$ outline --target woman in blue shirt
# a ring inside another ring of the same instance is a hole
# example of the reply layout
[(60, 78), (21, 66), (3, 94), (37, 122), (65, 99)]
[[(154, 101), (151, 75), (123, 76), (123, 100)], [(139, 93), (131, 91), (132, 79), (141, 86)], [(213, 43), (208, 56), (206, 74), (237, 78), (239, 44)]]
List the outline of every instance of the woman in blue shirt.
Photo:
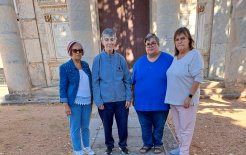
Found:
[(172, 62), (173, 58), (172, 56), (164, 52), (159, 51), (159, 39), (154, 33), (150, 33), (145, 37), (144, 41), (147, 55), (145, 55), (138, 59), (133, 68), (132, 81), (134, 88), (134, 106), (137, 113), (138, 117), (141, 127), (142, 133), (143, 147), (139, 150), (141, 154), (142, 153), (147, 153), (154, 146), (154, 153), (161, 153), (163, 150), (163, 143), (162, 141), (164, 125), (166, 121), (169, 111), (169, 105), (164, 103), (165, 96), (166, 92), (166, 87), (167, 83), (166, 72)]

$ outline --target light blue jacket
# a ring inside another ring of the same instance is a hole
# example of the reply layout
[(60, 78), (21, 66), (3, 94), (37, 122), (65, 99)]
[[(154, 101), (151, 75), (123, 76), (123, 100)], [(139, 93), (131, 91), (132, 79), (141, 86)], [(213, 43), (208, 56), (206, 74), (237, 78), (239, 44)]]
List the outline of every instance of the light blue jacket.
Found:
[[(79, 85), (80, 75), (79, 76), (79, 71), (75, 66), (72, 59), (69, 60), (69, 61), (64, 64), (61, 65), (59, 69), (60, 69), (60, 73), (59, 71), (60, 77), (60, 102), (68, 103), (70, 105), (68, 106), (73, 106), (77, 93)], [(91, 94), (92, 94), (91, 72), (89, 66), (85, 61), (81, 61), (82, 69), (87, 75), (89, 78)]]
[(98, 106), (108, 102), (127, 101), (131, 101), (132, 97), (130, 79), (130, 75), (128, 67), (126, 61), (123, 56), (118, 53), (115, 50), (114, 54), (109, 54), (104, 51), (101, 52), (101, 53), (96, 56), (93, 62), (92, 71), (92, 77), (93, 95), (95, 104)]

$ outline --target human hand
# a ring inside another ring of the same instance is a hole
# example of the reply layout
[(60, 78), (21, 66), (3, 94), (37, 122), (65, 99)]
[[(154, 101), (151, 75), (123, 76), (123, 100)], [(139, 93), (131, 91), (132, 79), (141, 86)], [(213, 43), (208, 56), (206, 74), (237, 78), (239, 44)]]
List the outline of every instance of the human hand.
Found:
[(131, 105), (131, 101), (126, 101), (125, 106), (127, 110)]
[(101, 110), (104, 110), (104, 105), (103, 104), (98, 107), (100, 111)]
[(185, 102), (184, 100), (184, 105), (183, 105), (185, 109), (189, 108), (191, 105), (191, 98), (190, 97), (186, 97)]
[(71, 110), (68, 104), (64, 104), (65, 109), (65, 113), (68, 115), (71, 115)]

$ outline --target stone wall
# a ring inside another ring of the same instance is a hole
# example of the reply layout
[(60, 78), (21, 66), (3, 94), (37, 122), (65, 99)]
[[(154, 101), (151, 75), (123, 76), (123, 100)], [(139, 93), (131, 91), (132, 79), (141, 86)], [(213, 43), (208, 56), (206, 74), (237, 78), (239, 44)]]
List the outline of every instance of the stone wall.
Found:
[(16, 7), (17, 13), (19, 20), (19, 26), (26, 56), (28, 62), (28, 66), (29, 74), (31, 79), (31, 83), (33, 87), (42, 87), (47, 86), (45, 75), (45, 71), (43, 57), (41, 48), (40, 44), (40, 40), (38, 31), (37, 22), (33, 0), (16, 0)]
[(37, 22), (41, 45), (42, 49), (42, 53), (44, 64), (47, 83), (48, 86), (57, 86), (59, 82), (59, 65), (69, 59), (69, 56), (67, 55), (66, 46), (71, 40), (71, 33), (69, 27), (69, 22), (67, 12), (67, 5), (65, 0), (34, 0), (35, 7), (35, 11), (37, 18)]

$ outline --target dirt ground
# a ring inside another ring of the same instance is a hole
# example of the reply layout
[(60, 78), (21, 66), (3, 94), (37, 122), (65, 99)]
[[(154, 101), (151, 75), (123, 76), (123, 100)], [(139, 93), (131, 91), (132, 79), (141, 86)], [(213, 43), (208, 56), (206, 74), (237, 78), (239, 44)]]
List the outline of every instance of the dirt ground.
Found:
[[(0, 155), (55, 155), (70, 154), (71, 150), (71, 146), (69, 138), (68, 127), (68, 122), (64, 113), (63, 105), (57, 104), (44, 104), (38, 105), (28, 104), (26, 105), (0, 105)], [(202, 100), (199, 108), (196, 126), (191, 149), (191, 155), (246, 155), (246, 99), (236, 100), (217, 100)]]
[(200, 103), (197, 119), (193, 140), (191, 147), (191, 154), (198, 155), (246, 155), (246, 99), (236, 100), (220, 100), (216, 99), (214, 100), (201, 100), (201, 105)]

